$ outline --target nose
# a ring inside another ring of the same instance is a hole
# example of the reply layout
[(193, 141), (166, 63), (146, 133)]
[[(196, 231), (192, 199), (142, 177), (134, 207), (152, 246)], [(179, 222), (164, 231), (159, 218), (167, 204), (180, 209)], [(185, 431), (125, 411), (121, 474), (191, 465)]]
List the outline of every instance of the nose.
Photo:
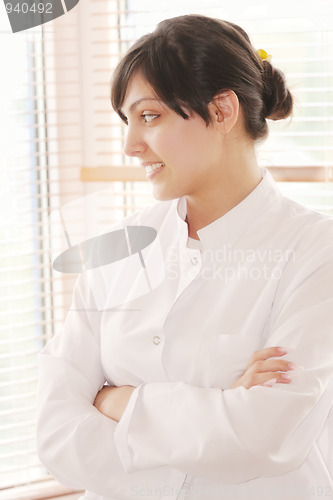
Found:
[(126, 135), (123, 150), (126, 155), (132, 157), (140, 157), (144, 152), (146, 148), (146, 145), (143, 139), (140, 135), (136, 127), (129, 125), (127, 127)]

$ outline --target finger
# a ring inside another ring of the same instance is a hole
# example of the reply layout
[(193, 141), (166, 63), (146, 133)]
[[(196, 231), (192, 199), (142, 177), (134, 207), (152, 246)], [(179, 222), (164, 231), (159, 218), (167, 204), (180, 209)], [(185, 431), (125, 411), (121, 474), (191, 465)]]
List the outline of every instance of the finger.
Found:
[(291, 377), (286, 374), (277, 372), (266, 372), (268, 373), (255, 374), (246, 376), (242, 382), (241, 385), (248, 389), (255, 386), (261, 386), (272, 387), (277, 384), (280, 383), (284, 384), (288, 384), (292, 381)]
[(261, 360), (265, 360), (274, 357), (279, 357), (283, 356), (288, 353), (288, 349), (283, 347), (270, 347), (268, 348), (262, 349), (254, 352), (250, 359), (249, 366), (250, 366), (257, 361)]
[(280, 373), (268, 373), (266, 374), (265, 375), (266, 381), (261, 384), (261, 385), (271, 387), (278, 383), (287, 384), (289, 384), (292, 380), (292, 379), (288, 374)]
[(280, 371), (285, 372), (297, 370), (297, 366), (293, 363), (286, 360), (278, 359), (269, 359), (262, 361), (260, 360), (255, 362), (250, 368), (250, 370), (260, 373), (267, 372), (276, 372)]
[(276, 378), (271, 378), (273, 379), (270, 379), (262, 384), (262, 385), (267, 387), (271, 387), (276, 384), (277, 380)]

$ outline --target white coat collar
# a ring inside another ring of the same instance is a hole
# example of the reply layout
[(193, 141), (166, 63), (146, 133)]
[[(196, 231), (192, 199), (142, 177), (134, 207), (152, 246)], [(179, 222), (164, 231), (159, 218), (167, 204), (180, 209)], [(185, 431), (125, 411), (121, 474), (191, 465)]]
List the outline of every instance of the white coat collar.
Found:
[[(213, 249), (218, 248), (226, 243), (232, 244), (245, 230), (254, 219), (263, 213), (282, 196), (272, 176), (266, 169), (261, 168), (263, 179), (250, 194), (237, 205), (220, 218), (211, 223), (198, 231), (198, 235), (202, 243), (204, 249)], [(188, 238), (188, 227), (185, 221), (187, 210), (187, 206), (186, 197), (184, 196), (178, 199), (177, 206), (177, 214), (178, 228), (180, 233), (181, 245), (186, 246)]]

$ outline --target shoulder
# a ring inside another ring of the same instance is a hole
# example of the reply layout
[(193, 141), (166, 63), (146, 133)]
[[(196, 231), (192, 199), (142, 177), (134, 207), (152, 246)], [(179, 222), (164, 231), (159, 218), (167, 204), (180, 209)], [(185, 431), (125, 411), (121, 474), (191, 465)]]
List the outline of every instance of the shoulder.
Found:
[[(258, 218), (256, 229), (260, 243), (266, 247), (271, 247), (275, 250), (279, 251), (283, 258), (281, 262), (281, 278), (280, 288), (289, 288), (303, 282), (308, 276), (325, 269), (325, 280), (333, 280), (333, 217), (310, 208), (289, 198), (282, 194), (277, 184), (274, 181), (269, 198), (265, 200), (266, 208)], [(262, 228), (264, 234), (259, 234)]]
[(287, 251), (288, 259), (286, 259), (279, 286), (280, 292), (284, 290), (289, 295), (291, 291), (311, 288), (311, 295), (319, 296), (319, 290), (326, 290), (327, 296), (332, 294), (330, 290), (333, 277), (333, 217), (329, 215), (313, 210), (282, 195), (280, 203), (280, 224), (276, 225), (277, 241), (284, 241)]
[(325, 246), (333, 244), (333, 215), (325, 214), (297, 202), (286, 196), (282, 192), (280, 187), (269, 172), (265, 169), (262, 183), (257, 187), (261, 190), (257, 198), (258, 202), (257, 216), (254, 220), (253, 227), (249, 227), (249, 231), (255, 228), (260, 241), (269, 242), (278, 246), (292, 248), (297, 247), (300, 251), (312, 246)]
[[(139, 274), (142, 268), (142, 263), (137, 253), (149, 246), (154, 247), (149, 259), (159, 259), (161, 256), (154, 242), (156, 234), (151, 229), (158, 231), (169, 217), (173, 220), (177, 205), (177, 200), (154, 203), (153, 205), (137, 211), (125, 217), (116, 223), (107, 227), (96, 239), (89, 255), (89, 262), (77, 281), (76, 295), (77, 299), (84, 295), (84, 302), (92, 304), (92, 308), (97, 311), (102, 311), (136, 296), (142, 288), (146, 289), (146, 281), (143, 286), (141, 278), (133, 282), (127, 278), (133, 273)], [(156, 273), (150, 279), (151, 284), (160, 279), (160, 274)], [(168, 227), (173, 227), (171, 221)], [(130, 229), (134, 226), (134, 230)]]
[(333, 245), (333, 216), (311, 209), (284, 196), (281, 196), (280, 208), (281, 212), (281, 225), (287, 230), (297, 246), (311, 247), (324, 247)]
[[(311, 209), (282, 195), (279, 202), (276, 206), (276, 219), (272, 227), (274, 228), (277, 246), (283, 246), (285, 258), (281, 260), (281, 271), (275, 294), (272, 315), (272, 322), (276, 320), (280, 314), (283, 321), (287, 321), (289, 314), (307, 311), (310, 319), (311, 310), (314, 315), (319, 309), (319, 304), (323, 304), (323, 308), (332, 306), (333, 260), (333, 217)], [(300, 316), (296, 321), (301, 321)]]
[(266, 206), (258, 220), (263, 220), (268, 229), (268, 233), (275, 239), (286, 242), (291, 246), (324, 245), (328, 245), (333, 244), (333, 215), (326, 214), (313, 209), (293, 200), (281, 192), (280, 186), (273, 179), (270, 173), (266, 171), (266, 183), (265, 202)]

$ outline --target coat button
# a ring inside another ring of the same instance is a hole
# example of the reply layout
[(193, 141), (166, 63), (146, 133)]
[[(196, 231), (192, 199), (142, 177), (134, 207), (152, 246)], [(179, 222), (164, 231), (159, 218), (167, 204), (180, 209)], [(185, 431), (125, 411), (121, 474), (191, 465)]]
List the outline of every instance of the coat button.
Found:
[(198, 261), (197, 257), (192, 257), (191, 259), (191, 263), (194, 265), (195, 265), (199, 262)]
[(153, 343), (156, 345), (158, 345), (160, 342), (160, 338), (159, 336), (155, 336), (153, 339)]

